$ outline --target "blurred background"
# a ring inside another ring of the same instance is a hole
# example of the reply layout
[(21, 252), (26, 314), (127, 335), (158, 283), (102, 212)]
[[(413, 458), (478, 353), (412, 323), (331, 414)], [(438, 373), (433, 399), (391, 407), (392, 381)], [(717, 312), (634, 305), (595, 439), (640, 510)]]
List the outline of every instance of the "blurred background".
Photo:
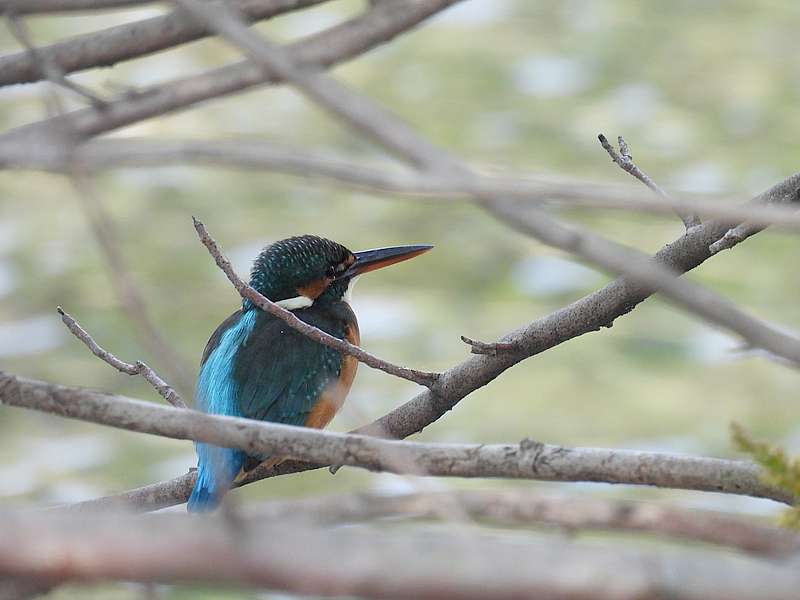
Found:
[[(399, 113), (432, 140), (477, 165), (619, 183), (627, 179), (595, 141), (599, 132), (627, 137), (638, 165), (668, 189), (729, 194), (737, 200), (762, 190), (797, 170), (799, 72), (796, 35), (800, 9), (795, 2), (468, 0), (382, 48), (335, 70), (335, 75)], [(209, 333), (239, 304), (239, 298), (197, 240), (190, 216), (201, 218), (243, 275), (263, 245), (294, 234), (318, 233), (358, 250), (381, 245), (432, 243), (436, 251), (360, 281), (353, 299), (365, 349), (391, 361), (429, 370), (444, 370), (469, 353), (459, 335), (490, 341), (603, 285), (610, 277), (511, 231), (469, 203), (393, 198), (275, 174), (194, 167), (121, 169), (96, 177), (98, 196), (115, 221), (119, 245), (155, 322), (194, 375)], [(796, 373), (756, 355), (737, 351), (738, 341), (653, 298), (609, 329), (582, 337), (526, 361), (472, 395), (417, 438), (436, 441), (516, 442), (527, 436), (548, 443), (735, 456), (727, 431), (731, 420), (745, 424), (755, 435), (800, 450)], [(141, 359), (164, 371), (121, 306), (77, 193), (67, 178), (37, 172), (0, 173), (0, 368), (19, 375), (161, 401), (143, 380), (119, 374), (95, 358), (63, 326), (54, 308), (61, 304), (104, 346), (126, 361)], [(45, 504), (78, 501), (180, 475), (195, 463), (193, 445), (0, 407), (0, 505)], [(288, 88), (264, 88), (211, 102), (187, 112), (149, 121), (114, 134), (176, 138), (257, 138), (374, 162), (382, 157)], [(770, 231), (712, 259), (691, 275), (767, 320), (800, 330), (798, 244), (790, 235)], [(238, 59), (238, 53), (219, 40), (206, 40), (114, 67), (73, 76), (106, 96), (198, 72)], [(253, 500), (342, 491), (406, 489), (408, 479), (344, 468), (335, 475), (319, 471), (264, 481), (235, 492), (240, 499)], [(654, 251), (683, 232), (680, 219), (610, 212), (564, 211), (564, 216), (641, 250)], [(415, 395), (416, 386), (362, 366), (346, 408), (330, 427), (342, 432), (377, 418)], [(672, 500), (688, 505), (772, 514), (773, 503), (737, 497), (570, 483), (568, 491)], [(90, 15), (25, 19), (38, 44), (167, 11), (156, 6)], [(363, 2), (341, 0), (255, 26), (274, 38), (288, 40), (326, 28), (362, 9)], [(37, 84), (0, 89), (0, 120), (4, 129), (43, 118), (45, 86)], [(521, 485), (553, 490), (555, 483), (439, 480), (437, 486)], [(118, 586), (94, 592), (100, 597), (128, 598), (132, 591)], [(4, 53), (18, 51), (17, 42), (3, 29), (0, 44)], [(172, 589), (173, 597), (200, 597), (205, 591)], [(80, 597), (77, 588), (63, 588), (53, 598)], [(80, 105), (66, 94), (67, 107)]]

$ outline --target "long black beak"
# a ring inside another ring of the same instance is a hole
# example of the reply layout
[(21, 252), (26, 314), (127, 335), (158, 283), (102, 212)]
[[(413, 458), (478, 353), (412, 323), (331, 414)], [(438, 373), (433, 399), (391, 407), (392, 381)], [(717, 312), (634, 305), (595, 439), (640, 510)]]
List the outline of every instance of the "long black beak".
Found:
[(432, 249), (433, 245), (410, 245), (408, 246), (389, 247), (363, 251), (354, 253), (356, 260), (340, 277), (352, 277), (410, 259), (420, 255)]

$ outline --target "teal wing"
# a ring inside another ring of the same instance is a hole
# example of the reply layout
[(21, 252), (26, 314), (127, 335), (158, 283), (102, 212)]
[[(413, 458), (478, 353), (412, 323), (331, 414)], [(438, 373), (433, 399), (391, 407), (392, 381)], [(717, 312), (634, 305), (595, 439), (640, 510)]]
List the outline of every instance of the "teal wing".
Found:
[[(260, 313), (254, 329), (237, 354), (234, 375), (237, 385), (241, 413), (244, 417), (292, 425), (304, 425), (324, 389), (341, 375), (342, 358), (339, 352), (315, 342), (268, 314)], [(344, 326), (336, 322), (326, 323), (313, 323), (339, 338), (344, 338)]]

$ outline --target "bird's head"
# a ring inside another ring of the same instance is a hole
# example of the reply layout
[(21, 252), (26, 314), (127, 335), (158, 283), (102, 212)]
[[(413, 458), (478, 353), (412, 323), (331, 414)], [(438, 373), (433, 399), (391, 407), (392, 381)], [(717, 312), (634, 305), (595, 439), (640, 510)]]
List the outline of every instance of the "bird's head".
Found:
[(315, 303), (322, 303), (345, 299), (352, 283), (359, 275), (415, 257), (431, 249), (429, 245), (389, 247), (353, 253), (344, 246), (331, 240), (312, 235), (303, 235), (278, 241), (264, 248), (253, 264), (250, 285), (269, 299), (290, 310), (308, 307)]

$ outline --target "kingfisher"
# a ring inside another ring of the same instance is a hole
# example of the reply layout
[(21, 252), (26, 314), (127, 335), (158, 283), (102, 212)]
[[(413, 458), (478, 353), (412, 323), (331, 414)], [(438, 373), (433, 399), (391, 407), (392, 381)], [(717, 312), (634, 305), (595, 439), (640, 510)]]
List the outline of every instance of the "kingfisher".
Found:
[[(208, 341), (203, 354), (195, 394), (196, 408), (205, 412), (321, 429), (327, 426), (342, 406), (353, 382), (358, 364), (356, 359), (314, 341), (288, 326), (284, 321), (258, 308), (249, 299), (244, 299), (241, 307), (218, 326)], [(415, 257), (431, 249), (430, 245), (397, 246), (354, 252), (334, 241), (313, 235), (302, 235), (278, 241), (263, 248), (252, 265), (250, 286), (303, 321), (354, 345), (360, 344), (359, 326), (351, 305), (351, 294), (355, 282), (360, 275)], [(282, 457), (249, 457), (243, 451), (197, 442), (196, 447), (198, 458), (197, 480), (188, 502), (188, 512), (207, 512), (216, 508), (237, 477), (264, 460), (274, 466)]]

